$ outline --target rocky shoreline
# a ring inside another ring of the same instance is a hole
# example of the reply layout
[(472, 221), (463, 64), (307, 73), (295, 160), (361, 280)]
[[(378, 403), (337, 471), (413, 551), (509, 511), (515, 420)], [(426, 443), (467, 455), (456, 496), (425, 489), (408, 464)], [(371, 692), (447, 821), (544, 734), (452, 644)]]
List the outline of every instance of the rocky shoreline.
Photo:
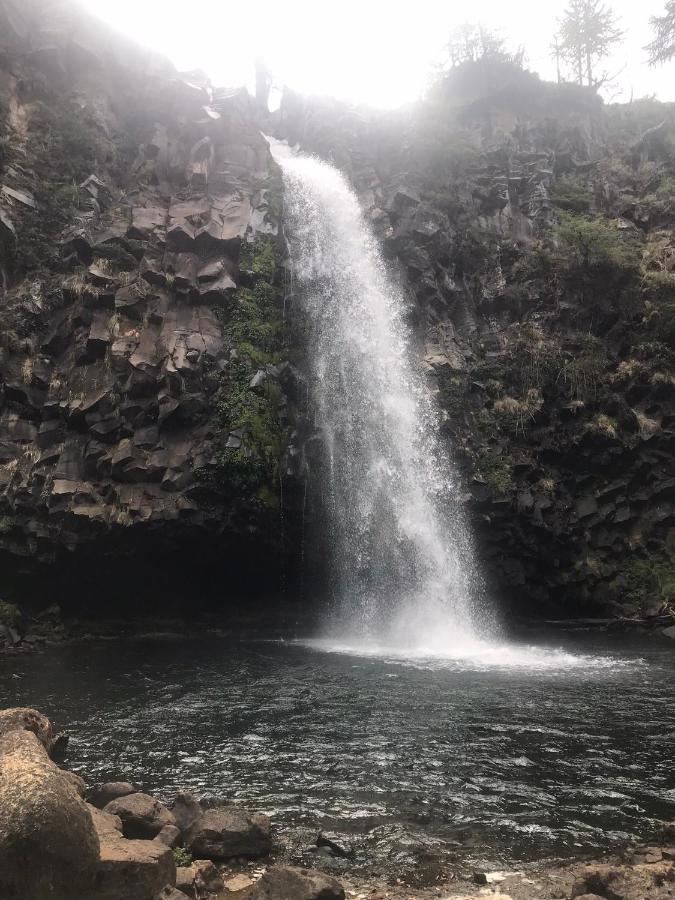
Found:
[(365, 873), (352, 849), (335, 836), (321, 833), (302, 859), (312, 858), (312, 869), (287, 863), (298, 861), (275, 833), (273, 818), (215, 798), (201, 802), (187, 792), (179, 792), (167, 806), (128, 780), (88, 787), (80, 776), (59, 767), (68, 739), (56, 733), (50, 721), (35, 709), (16, 708), (0, 711), (0, 896), (11, 900), (180, 900), (186, 896), (199, 900), (239, 897), (243, 900), (339, 900), (346, 897), (403, 900), (449, 897), (524, 900), (547, 898), (603, 897), (607, 900), (636, 900), (640, 898), (672, 898), (675, 894), (675, 823), (665, 823), (659, 846), (632, 846), (607, 859), (559, 864), (532, 864), (517, 872), (474, 871), (461, 859), (430, 855), (415, 866), (388, 873)]

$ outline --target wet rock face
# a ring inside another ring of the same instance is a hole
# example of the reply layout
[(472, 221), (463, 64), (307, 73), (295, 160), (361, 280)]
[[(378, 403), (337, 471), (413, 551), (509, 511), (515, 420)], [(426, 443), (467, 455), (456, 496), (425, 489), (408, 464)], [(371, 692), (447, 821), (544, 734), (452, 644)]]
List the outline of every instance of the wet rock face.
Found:
[[(262, 273), (246, 269), (262, 236), (273, 255), (277, 240), (280, 179), (257, 125), (254, 102), (243, 92), (214, 92), (199, 74), (180, 76), (167, 65), (108, 36), (64, 2), (62, 11), (35, 0), (1, 12), (13, 25), (0, 28), (4, 53), (0, 67), (0, 123), (9, 140), (0, 170), (2, 227), (0, 250), (0, 547), (8, 569), (20, 570), (22, 559), (90, 571), (103, 556), (129, 555), (145, 535), (152, 535), (155, 571), (176, 568), (164, 537), (202, 549), (194, 564), (207, 564), (216, 544), (237, 546), (230, 577), (252, 547), (269, 548), (271, 573), (280, 554), (275, 494), (286, 441), (280, 400), (269, 413), (268, 427), (280, 431), (278, 458), (254, 469), (259, 455), (243, 424), (231, 453), (224, 449), (238, 410), (221, 413), (232, 387), (231, 365), (255, 375), (255, 337), (229, 325), (243, 301), (243, 287), (258, 298)], [(274, 254), (264, 274), (269, 305), (281, 303)], [(233, 457), (235, 471), (244, 469), (248, 479), (236, 485), (230, 471)], [(52, 136), (50, 153), (43, 152), (40, 136), (46, 128)], [(70, 193), (62, 191), (63, 176), (74, 182)]]
[(670, 200), (675, 158), (655, 140), (650, 125), (666, 120), (673, 135), (672, 111), (656, 104), (641, 111), (607, 108), (554, 86), (531, 83), (527, 110), (519, 93), (463, 97), (461, 84), (452, 86), (452, 104), (434, 97), (414, 111), (354, 116), (338, 104), (286, 96), (279, 115), (278, 130), (309, 151), (328, 156), (346, 171), (410, 301), (408, 313), (441, 414), (441, 432), (465, 479), (457, 497), (468, 506), (491, 591), (527, 615), (607, 614), (650, 617), (656, 624), (668, 609), (673, 590), (675, 507), (672, 482), (675, 364), (671, 305), (674, 294), (675, 208)]

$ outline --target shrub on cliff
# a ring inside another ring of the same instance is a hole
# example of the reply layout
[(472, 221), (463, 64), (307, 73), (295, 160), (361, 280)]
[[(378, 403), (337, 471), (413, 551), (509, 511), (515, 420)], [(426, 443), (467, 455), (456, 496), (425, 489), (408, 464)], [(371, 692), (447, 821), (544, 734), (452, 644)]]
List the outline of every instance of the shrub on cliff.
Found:
[(566, 290), (577, 297), (580, 304), (596, 323), (609, 313), (621, 313), (629, 315), (635, 313), (641, 302), (641, 255), (638, 240), (632, 236), (622, 236), (615, 222), (598, 217), (592, 217), (561, 212), (556, 234), (558, 245), (557, 263), (560, 280)]

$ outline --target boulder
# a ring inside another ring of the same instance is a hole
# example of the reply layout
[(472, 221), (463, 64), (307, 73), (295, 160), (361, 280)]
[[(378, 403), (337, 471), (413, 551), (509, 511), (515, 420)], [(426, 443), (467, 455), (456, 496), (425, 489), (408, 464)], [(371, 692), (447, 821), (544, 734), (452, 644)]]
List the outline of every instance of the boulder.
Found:
[(88, 807), (94, 826), (99, 837), (99, 841), (106, 837), (122, 836), (122, 822), (119, 816), (113, 815), (88, 804)]
[(151, 839), (157, 836), (164, 826), (176, 824), (173, 814), (161, 803), (147, 794), (138, 792), (114, 799), (104, 807), (104, 811), (119, 816), (122, 822), (124, 836), (130, 839)]
[[(49, 758), (43, 742), (36, 735), (22, 726), (21, 717), (16, 717), (17, 730), (6, 730), (0, 737), (0, 896), (5, 900), (68, 900), (85, 895), (93, 886), (98, 866), (99, 840), (89, 811), (73, 785)], [(4, 716), (4, 726), (10, 717)]]
[(177, 826), (184, 832), (188, 830), (196, 821), (202, 817), (204, 810), (200, 804), (190, 792), (179, 792), (174, 799), (171, 809), (173, 815)]
[(271, 850), (270, 822), (268, 817), (262, 814), (249, 812), (237, 806), (228, 806), (204, 811), (201, 817), (194, 821), (184, 834), (185, 842), (193, 856), (213, 860), (227, 859), (240, 856), (255, 857), (267, 854)]
[(36, 710), (29, 708), (8, 708), (0, 711), (0, 736), (12, 731), (25, 730), (34, 733), (38, 739), (49, 754), (55, 737), (50, 720)]
[(249, 900), (344, 900), (346, 894), (340, 883), (335, 879), (315, 870), (281, 866), (275, 866), (268, 869), (252, 889), (249, 895)]
[(116, 799), (130, 795), (138, 791), (130, 782), (106, 782), (93, 794), (91, 803), (100, 809), (102, 809), (109, 803)]
[(155, 900), (156, 895), (167, 885), (174, 886), (176, 879), (176, 871), (172, 850), (158, 841), (130, 840), (124, 838), (114, 830), (101, 837), (100, 844), (100, 860), (97, 873), (95, 891), (81, 895), (68, 894), (69, 900), (74, 900), (75, 896), (80, 900)]
[(194, 891), (195, 871), (192, 866), (179, 866), (176, 871), (176, 887), (184, 896), (194, 897), (195, 889)]
[(194, 860), (192, 866), (195, 872), (195, 885), (198, 896), (205, 892), (217, 894), (223, 891), (224, 887), (223, 880), (215, 866), (210, 860)]
[(171, 848), (177, 847), (180, 843), (181, 839), (181, 831), (176, 825), (166, 824), (159, 832), (154, 839)]
[(86, 793), (86, 785), (83, 779), (73, 772), (66, 770), (61, 770), (62, 775), (73, 787), (80, 797), (84, 798)]

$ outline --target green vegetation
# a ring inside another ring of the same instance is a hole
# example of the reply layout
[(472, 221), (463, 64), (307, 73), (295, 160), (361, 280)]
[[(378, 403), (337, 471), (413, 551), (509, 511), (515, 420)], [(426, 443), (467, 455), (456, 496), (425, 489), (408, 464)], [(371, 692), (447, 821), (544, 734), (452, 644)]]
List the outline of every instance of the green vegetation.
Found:
[(189, 851), (182, 847), (177, 847), (173, 849), (173, 856), (176, 867), (188, 867), (192, 864), (193, 860), (192, 854)]
[(0, 535), (7, 534), (13, 528), (14, 524), (14, 519), (9, 516), (0, 516)]
[(83, 201), (79, 185), (90, 174), (98, 172), (114, 158), (114, 146), (89, 114), (70, 98), (53, 96), (48, 102), (39, 102), (30, 119), (28, 155), (32, 162), (36, 177), (34, 192), (37, 208), (21, 210), (21, 220), (17, 224), (22, 237), (13, 249), (11, 262), (14, 276), (19, 278), (36, 269), (57, 267), (59, 260), (58, 246), (53, 238), (70, 220)]
[(651, 272), (646, 274), (643, 281), (643, 289), (646, 313), (644, 323), (648, 331), (671, 348), (675, 348), (675, 274), (664, 272)]
[(550, 195), (552, 202), (561, 209), (573, 213), (589, 213), (593, 200), (593, 196), (587, 185), (579, 177), (567, 175), (558, 179), (551, 188)]
[(287, 442), (287, 430), (280, 420), (284, 400), (281, 389), (272, 376), (264, 377), (252, 388), (251, 383), (256, 373), (281, 361), (283, 354), (282, 316), (279, 290), (275, 284), (278, 261), (274, 239), (263, 234), (241, 248), (240, 270), (247, 275), (252, 286), (238, 288), (232, 308), (219, 310), (225, 337), (231, 348), (232, 357), (221, 378), (221, 383), (213, 398), (214, 414), (225, 443), (231, 434), (241, 442), (239, 447), (224, 447), (218, 452), (215, 479), (225, 490), (255, 496), (262, 506), (273, 507), (278, 504), (277, 488), (280, 464)]
[(566, 288), (578, 295), (582, 304), (591, 315), (597, 313), (622, 312), (628, 314), (635, 311), (641, 300), (641, 256), (639, 244), (635, 237), (621, 235), (615, 222), (603, 218), (584, 216), (562, 212), (556, 234), (559, 243), (558, 262), (559, 277)]
[(625, 599), (635, 604), (639, 610), (659, 604), (664, 613), (675, 612), (675, 553), (666, 549), (661, 553), (641, 556), (636, 553), (630, 555), (625, 567), (620, 574), (617, 588), (621, 588)]
[(495, 495), (502, 496), (507, 495), (514, 488), (513, 469), (512, 462), (503, 451), (489, 450), (476, 460), (475, 470), (477, 475), (483, 479)]
[(0, 600), (0, 624), (1, 624), (7, 627), (17, 628), (19, 626), (22, 617), (19, 608), (14, 604)]

